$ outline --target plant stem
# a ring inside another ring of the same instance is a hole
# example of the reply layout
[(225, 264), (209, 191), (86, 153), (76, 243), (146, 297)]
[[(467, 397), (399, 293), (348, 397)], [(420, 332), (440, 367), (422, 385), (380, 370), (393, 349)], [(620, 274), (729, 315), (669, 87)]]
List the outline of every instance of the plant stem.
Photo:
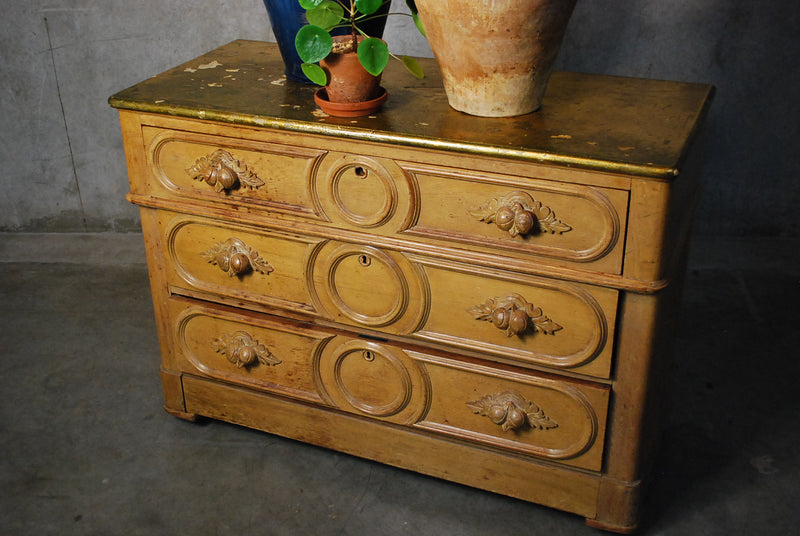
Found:
[(350, 11), (349, 13), (351, 25), (352, 41), (352, 48), (354, 53), (357, 53), (358, 43), (358, 35), (356, 26), (355, 21), (356, 8), (355, 4), (355, 0), (350, 0)]

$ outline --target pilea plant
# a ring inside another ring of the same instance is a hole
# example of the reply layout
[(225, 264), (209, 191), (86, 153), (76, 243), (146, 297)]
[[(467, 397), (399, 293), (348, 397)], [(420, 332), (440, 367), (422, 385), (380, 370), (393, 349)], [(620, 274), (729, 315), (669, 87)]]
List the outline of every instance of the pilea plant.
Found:
[[(296, 35), (295, 44), (298, 53), (303, 63), (301, 67), (305, 75), (314, 83), (323, 86), (328, 83), (328, 74), (316, 63), (327, 57), (333, 50), (334, 42), (329, 32), (335, 28), (348, 27), (353, 38), (351, 50), (357, 53), (360, 63), (368, 73), (376, 77), (382, 73), (391, 57), (399, 59), (414, 76), (420, 78), (424, 76), (421, 67), (413, 58), (407, 56), (397, 57), (390, 53), (387, 44), (381, 39), (368, 36), (358, 25), (377, 17), (386, 16), (390, 13), (376, 13), (392, 0), (298, 0), (302, 8), (306, 10), (307, 25), (303, 26)], [(424, 36), (424, 30), (417, 14), (414, 0), (407, 0), (415, 25)], [(403, 13), (392, 13), (398, 15), (407, 15)], [(359, 36), (363, 36), (364, 40), (359, 40)]]

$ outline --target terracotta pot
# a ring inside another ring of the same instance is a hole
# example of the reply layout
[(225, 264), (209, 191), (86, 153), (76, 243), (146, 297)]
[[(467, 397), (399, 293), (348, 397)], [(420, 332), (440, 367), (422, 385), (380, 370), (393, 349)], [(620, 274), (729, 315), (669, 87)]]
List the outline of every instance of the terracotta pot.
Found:
[[(380, 76), (373, 76), (362, 67), (355, 52), (339, 53), (334, 52), (320, 62), (320, 66), (329, 73), (329, 83), (325, 88), (329, 102), (336, 103), (353, 103), (373, 100), (380, 95)], [(346, 43), (352, 40), (351, 34), (344, 36), (333, 36), (334, 48), (339, 43)], [(365, 39), (360, 35), (359, 42)]]
[(379, 111), (388, 97), (386, 90), (382, 88), (377, 98), (371, 100), (351, 103), (337, 103), (329, 101), (325, 88), (320, 88), (314, 95), (315, 103), (326, 113), (331, 116), (338, 117), (360, 117), (370, 115)]
[(416, 0), (416, 4), (425, 27), (429, 43), (439, 65), (449, 103), (453, 108), (473, 115), (495, 117), (519, 115), (535, 111), (540, 107), (550, 74), (576, 0), (433, 0)]

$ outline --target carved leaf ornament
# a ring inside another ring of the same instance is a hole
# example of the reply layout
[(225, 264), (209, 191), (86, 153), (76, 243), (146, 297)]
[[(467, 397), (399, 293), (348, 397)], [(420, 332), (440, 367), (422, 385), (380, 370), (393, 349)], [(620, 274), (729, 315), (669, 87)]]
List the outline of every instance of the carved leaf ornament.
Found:
[(200, 158), (187, 170), (194, 180), (201, 180), (214, 187), (215, 191), (220, 192), (235, 189), (241, 185), (253, 189), (258, 188), (266, 183), (261, 179), (242, 162), (233, 157), (230, 153), (219, 148), (211, 154)]
[(505, 392), (487, 395), (480, 399), (472, 402), (468, 402), (467, 406), (475, 413), (487, 417), (496, 424), (501, 426), (503, 431), (513, 430), (515, 431), (527, 428), (542, 430), (548, 430), (557, 428), (558, 424), (545, 415), (544, 411), (533, 402), (526, 399), (521, 395), (513, 391)]
[(213, 342), (217, 352), (222, 354), (232, 363), (241, 368), (247, 368), (257, 363), (268, 366), (280, 364), (281, 360), (275, 357), (264, 344), (260, 343), (249, 334), (243, 331), (238, 331), (231, 334), (223, 334)]
[(201, 254), (207, 261), (217, 266), (231, 277), (242, 275), (252, 270), (266, 275), (273, 271), (273, 267), (254, 250), (249, 247), (239, 239), (231, 238), (223, 243), (217, 244)]
[(468, 312), (474, 315), (475, 319), (492, 322), (498, 329), (505, 330), (508, 337), (519, 335), (527, 330), (532, 329), (537, 332), (550, 335), (564, 328), (543, 314), (542, 309), (529, 302), (519, 294), (514, 293), (504, 298), (488, 298), (485, 303), (468, 308)]
[(484, 205), (468, 211), (472, 216), (487, 223), (494, 223), (501, 229), (508, 232), (512, 236), (532, 234), (538, 231), (561, 234), (572, 230), (571, 226), (557, 219), (552, 209), (533, 199), (529, 194), (519, 191), (514, 191), (501, 198), (496, 198)]

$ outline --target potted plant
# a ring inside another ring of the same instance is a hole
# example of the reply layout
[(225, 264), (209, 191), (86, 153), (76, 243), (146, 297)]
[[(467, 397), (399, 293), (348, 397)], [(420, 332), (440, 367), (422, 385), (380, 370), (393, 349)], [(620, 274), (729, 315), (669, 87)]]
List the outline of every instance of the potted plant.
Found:
[[(285, 65), (285, 75), (292, 80), (308, 84), (312, 83), (303, 73), (301, 67), (302, 61), (299, 57), (295, 47), (295, 37), (299, 29), (307, 23), (304, 10), (296, 0), (264, 0), (268, 14), (271, 27)], [(374, 17), (362, 24), (364, 31), (370, 35), (382, 38), (387, 17)], [(391, 2), (387, 1), (375, 14), (388, 14)], [(331, 31), (331, 35), (348, 33), (349, 29), (342, 27)]]
[[(366, 34), (362, 25), (377, 17), (388, 16), (378, 12), (389, 0), (297, 0), (304, 9), (308, 24), (300, 28), (295, 39), (296, 51), (303, 62), (301, 69), (312, 82), (325, 87), (315, 93), (315, 101), (329, 115), (351, 117), (371, 114), (379, 109), (387, 97), (387, 91), (380, 86), (380, 78), (391, 56), (399, 59), (414, 76), (423, 77), (422, 71), (415, 59), (405, 56), (398, 58), (389, 52), (388, 46), (382, 39)], [(346, 35), (333, 36), (330, 32), (342, 27), (350, 29)]]
[(538, 110), (576, 0), (416, 0), (429, 43), (439, 66), (450, 105), (457, 110), (474, 115), (496, 117), (520, 115)]

